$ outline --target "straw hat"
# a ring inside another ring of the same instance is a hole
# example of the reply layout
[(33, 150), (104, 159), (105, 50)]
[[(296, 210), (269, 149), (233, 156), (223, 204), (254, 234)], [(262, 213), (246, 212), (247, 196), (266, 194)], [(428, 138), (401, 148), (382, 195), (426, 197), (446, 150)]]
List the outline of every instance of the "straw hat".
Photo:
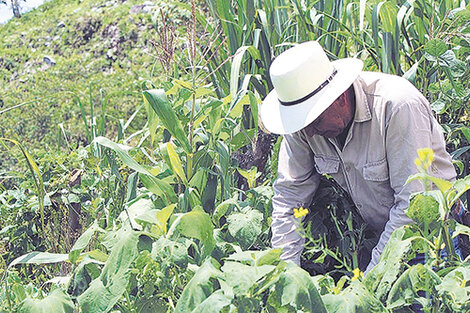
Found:
[(363, 63), (360, 59), (351, 58), (341, 59), (331, 62), (318, 42), (310, 41), (295, 46), (280, 54), (273, 62), (270, 68), (270, 74), (274, 89), (267, 96), (261, 105), (260, 114), (262, 122), (268, 131), (278, 134), (289, 134), (302, 129), (310, 124), (338, 98), (353, 82), (357, 78), (363, 67)]

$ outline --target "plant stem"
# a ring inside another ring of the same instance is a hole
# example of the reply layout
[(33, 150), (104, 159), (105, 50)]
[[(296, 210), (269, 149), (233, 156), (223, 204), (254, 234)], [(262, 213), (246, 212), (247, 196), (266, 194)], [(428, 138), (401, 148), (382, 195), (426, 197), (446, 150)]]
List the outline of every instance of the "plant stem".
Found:
[(353, 263), (353, 267), (354, 269), (359, 268), (357, 248), (356, 240), (354, 234), (355, 234), (354, 231), (352, 223), (352, 214), (350, 211), (346, 222), (349, 230), (351, 234), (351, 241), (353, 249), (352, 258)]
[(452, 239), (451, 238), (449, 230), (447, 223), (447, 219), (443, 224), (444, 237), (444, 241), (446, 246), (446, 250), (448, 255), (449, 260), (456, 260), (457, 258), (455, 250)]
[[(193, 0), (191, 2), (192, 11), (191, 32), (189, 40), (191, 44), (189, 45), (190, 49), (190, 53), (192, 76), (192, 103), (190, 116), (189, 127), (189, 143), (192, 150), (193, 144), (193, 128), (195, 108), (196, 96), (196, 62), (195, 58), (196, 50), (196, 21), (195, 4)], [(187, 155), (187, 164), (186, 168), (187, 176), (188, 180), (190, 180), (192, 175), (192, 153)]]
[(439, 235), (437, 243), (435, 247), (435, 250), (436, 258), (439, 264), (440, 262), (440, 247), (442, 243), (442, 228), (439, 232)]

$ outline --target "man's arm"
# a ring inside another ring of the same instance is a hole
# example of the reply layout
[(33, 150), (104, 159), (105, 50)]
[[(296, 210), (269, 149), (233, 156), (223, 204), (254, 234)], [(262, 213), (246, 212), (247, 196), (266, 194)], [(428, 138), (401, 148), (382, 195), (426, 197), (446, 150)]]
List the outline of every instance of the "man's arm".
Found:
[(392, 108), (391, 115), (386, 127), (386, 147), (389, 170), (390, 184), (394, 192), (395, 201), (390, 211), (389, 219), (377, 245), (372, 252), (372, 259), (366, 270), (367, 274), (378, 262), (380, 256), (393, 231), (399, 227), (413, 222), (406, 216), (405, 211), (409, 204), (409, 198), (412, 193), (425, 190), (423, 184), (418, 181), (414, 181), (409, 184), (404, 185), (410, 175), (417, 173), (417, 169), (414, 161), (417, 156), (417, 150), (423, 148), (432, 148), (435, 152), (436, 157), (434, 165), (435, 174), (445, 179), (455, 179), (455, 172), (451, 160), (445, 149), (445, 142), (439, 124), (435, 120), (424, 97), (418, 96)]
[(301, 206), (308, 206), (312, 201), (313, 196), (319, 184), (320, 177), (314, 169), (314, 162), (313, 153), (301, 132), (297, 132), (293, 134), (285, 135), (282, 141), (279, 153), (278, 176), (273, 186), (274, 191), (273, 204), (273, 220), (271, 225), (272, 231), (272, 246), (276, 248), (283, 248), (282, 259), (292, 261), (300, 266), (300, 255), (303, 249), (304, 239), (296, 232), (297, 222), (293, 215), (293, 208)]

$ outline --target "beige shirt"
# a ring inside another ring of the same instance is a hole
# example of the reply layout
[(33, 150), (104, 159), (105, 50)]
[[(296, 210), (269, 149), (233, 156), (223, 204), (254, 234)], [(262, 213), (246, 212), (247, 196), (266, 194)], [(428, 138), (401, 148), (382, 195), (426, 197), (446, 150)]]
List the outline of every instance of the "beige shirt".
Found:
[(275, 194), (273, 198), (272, 246), (284, 248), (282, 258), (300, 264), (300, 255), (303, 249), (304, 240), (296, 231), (297, 225), (293, 216), (293, 208), (301, 206), (307, 207), (311, 204), (319, 183), (320, 174), (329, 174), (349, 193), (364, 220), (381, 233), (380, 240), (372, 252), (371, 261), (366, 271), (375, 266), (393, 230), (412, 221), (403, 212), (408, 206), (410, 193), (423, 190), (423, 185), (417, 180), (405, 186), (407, 178), (418, 171), (414, 162), (419, 148), (432, 148), (435, 153), (435, 159), (431, 169), (434, 175), (447, 180), (455, 180), (456, 174), (450, 155), (446, 152), (444, 137), (440, 126), (433, 116), (428, 102), (420, 92), (406, 79), (396, 76), (379, 73), (363, 72), (353, 84), (356, 100), (355, 116), (342, 150), (336, 140), (316, 135), (309, 138), (303, 130), (284, 136), (279, 153), (278, 177), (273, 186)]

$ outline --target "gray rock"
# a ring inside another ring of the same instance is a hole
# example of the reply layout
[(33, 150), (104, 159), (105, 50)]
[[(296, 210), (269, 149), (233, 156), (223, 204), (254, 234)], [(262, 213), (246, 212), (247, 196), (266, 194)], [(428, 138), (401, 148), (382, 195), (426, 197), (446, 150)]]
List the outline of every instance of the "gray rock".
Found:
[(142, 12), (144, 6), (142, 5), (133, 5), (130, 10), (130, 14), (137, 14)]
[(43, 63), (44, 61), (47, 65), (52, 66), (56, 65), (56, 62), (54, 58), (50, 56), (44, 56), (43, 59)]
[(151, 9), (154, 9), (154, 6), (145, 6), (142, 10), (143, 13), (149, 13), (153, 10)]
[(146, 1), (142, 4), (139, 4), (132, 6), (130, 10), (130, 14), (147, 13), (151, 12), (155, 7), (155, 3), (151, 1)]
[(59, 28), (64, 28), (66, 26), (64, 22), (62, 21), (58, 23), (57, 26)]
[(115, 61), (117, 58), (116, 54), (117, 50), (117, 48), (110, 48), (112, 49), (108, 49), (106, 54), (108, 59)]

